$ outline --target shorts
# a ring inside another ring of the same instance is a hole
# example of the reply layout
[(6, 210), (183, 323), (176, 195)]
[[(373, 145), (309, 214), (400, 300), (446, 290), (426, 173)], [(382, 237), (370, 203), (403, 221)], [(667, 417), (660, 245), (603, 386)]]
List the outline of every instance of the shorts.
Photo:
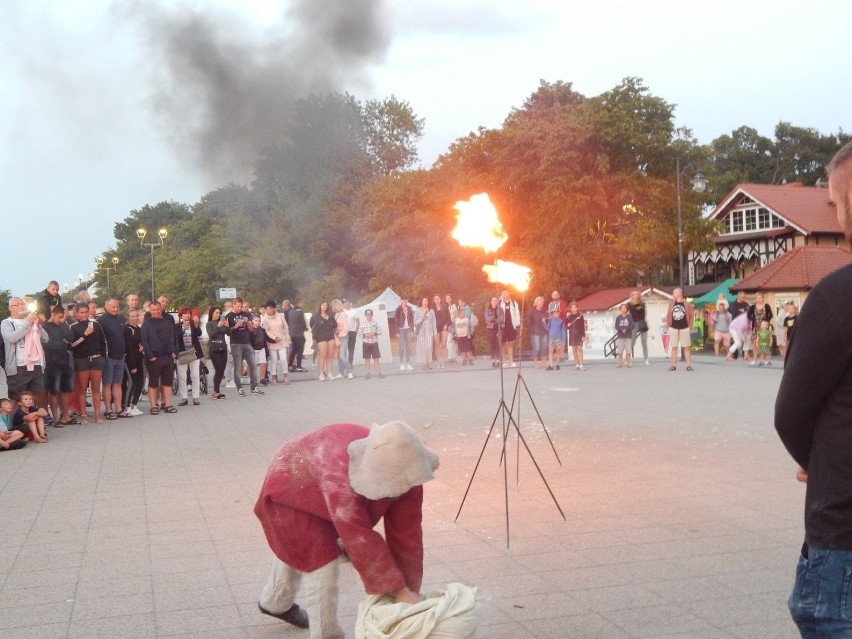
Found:
[(671, 348), (677, 349), (678, 347), (691, 348), (691, 329), (687, 328), (681, 329), (669, 328), (670, 344)]
[(626, 338), (617, 338), (617, 355), (625, 354), (630, 355), (632, 346), (632, 337)]
[(575, 337), (569, 335), (569, 346), (574, 347), (582, 347), (584, 344), (584, 337)]
[(363, 359), (366, 360), (370, 358), (373, 358), (377, 360), (380, 358), (379, 347), (378, 343), (362, 343), (362, 349)]
[(104, 363), (102, 378), (102, 384), (120, 384), (123, 380), (125, 368), (125, 363), (124, 359), (118, 360), (107, 357)]
[(75, 372), (102, 371), (105, 365), (105, 357), (100, 355), (95, 356), (74, 358), (74, 368)]
[(553, 350), (557, 350), (563, 346), (564, 344), (563, 340), (555, 338), (549, 338), (549, 348)]
[(770, 356), (771, 354), (771, 348), (769, 347), (759, 347), (757, 353), (761, 356)]
[(723, 342), (725, 347), (729, 347), (731, 343), (731, 336), (729, 332), (724, 332), (716, 331), (714, 337), (714, 342)]
[(259, 365), (260, 364), (267, 364), (266, 349), (254, 349), (255, 359), (255, 364)]
[(16, 374), (7, 377), (9, 399), (17, 401), (21, 393), (26, 390), (32, 392), (36, 397), (44, 393), (44, 374), (41, 366), (35, 366), (33, 371), (28, 371), (26, 366), (18, 366)]
[(174, 380), (174, 372), (175, 368), (172, 356), (160, 356), (153, 360), (147, 359), (148, 375), (148, 385), (149, 389), (155, 389), (162, 385), (165, 387), (172, 387)]
[(462, 337), (458, 336), (454, 338), (460, 352), (465, 353), (472, 351), (471, 338), (467, 336)]
[(47, 392), (52, 394), (67, 393), (73, 391), (74, 381), (74, 372), (69, 362), (61, 364), (48, 364), (45, 371), (45, 388)]

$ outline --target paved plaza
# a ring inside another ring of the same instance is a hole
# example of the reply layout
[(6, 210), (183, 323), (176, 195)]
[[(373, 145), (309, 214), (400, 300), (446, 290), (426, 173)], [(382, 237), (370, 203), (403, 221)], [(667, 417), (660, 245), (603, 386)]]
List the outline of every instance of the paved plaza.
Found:
[[(307, 639), (308, 633), (258, 613), (256, 602), (273, 560), (252, 509), (269, 462), (282, 441), (331, 422), (375, 423), (398, 419), (408, 422), (441, 458), (441, 467), (425, 489), (424, 525), (426, 551), (424, 593), (456, 580), (477, 587), (482, 619), (476, 637), (484, 639), (660, 639), (797, 638), (785, 606), (802, 537), (803, 485), (794, 481), (794, 468), (772, 427), (774, 399), (781, 375), (780, 360), (770, 370), (698, 355), (694, 373), (666, 371), (665, 361), (618, 370), (612, 362), (592, 362), (585, 372), (523, 369), (524, 378), (561, 462), (561, 467), (527, 396), (522, 394), (520, 427), (533, 458), (508, 436), (509, 548), (507, 542), (503, 467), (500, 463), (502, 418), (491, 435), (457, 522), (455, 518), (499, 403), (500, 375), (485, 362), (422, 374), (385, 366), (386, 379), (317, 382), (312, 374), (293, 375), (294, 383), (268, 388), (265, 396), (240, 398), (229, 388), (227, 400), (182, 408), (177, 413), (48, 430), (51, 443), (0, 454), (0, 636), (9, 639), (111, 638)], [(340, 620), (350, 639), (363, 590), (352, 567), (342, 566)], [(510, 403), (517, 369), (508, 369), (504, 378)], [(534, 458), (565, 515), (564, 520), (533, 464)]]

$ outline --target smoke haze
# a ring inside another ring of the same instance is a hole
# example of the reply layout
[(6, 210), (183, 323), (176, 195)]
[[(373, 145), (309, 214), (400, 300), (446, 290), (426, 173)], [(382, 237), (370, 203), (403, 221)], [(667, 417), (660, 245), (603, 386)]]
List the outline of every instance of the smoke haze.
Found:
[(220, 184), (231, 181), (249, 182), (253, 162), (264, 147), (287, 138), (288, 123), (295, 101), (312, 93), (320, 94), (366, 83), (367, 65), (382, 61), (390, 41), (383, 17), (385, 0), (294, 0), (276, 23), (262, 31), (250, 28), (233, 14), (219, 10), (190, 8), (183, 3), (174, 8), (140, 3), (133, 8), (120, 10), (120, 14), (140, 26), (150, 58), (154, 88), (149, 101), (162, 131), (182, 158)]

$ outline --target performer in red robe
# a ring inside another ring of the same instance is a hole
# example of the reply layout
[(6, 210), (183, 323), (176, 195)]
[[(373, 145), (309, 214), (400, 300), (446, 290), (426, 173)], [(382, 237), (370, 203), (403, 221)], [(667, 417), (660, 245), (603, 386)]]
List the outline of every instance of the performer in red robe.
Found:
[[(423, 571), (422, 517), (423, 483), (431, 479), (439, 458), (427, 449), (411, 428), (399, 421), (369, 428), (352, 424), (334, 424), (317, 430), (284, 444), (271, 464), (255, 508), (276, 559), (270, 578), (260, 598), (260, 611), (300, 627), (311, 627), (310, 639), (338, 639), (344, 636), (337, 623), (337, 579), (339, 559), (344, 554), (352, 563), (369, 594), (390, 594), (398, 601), (418, 603)], [(305, 578), (305, 610), (294, 603), (303, 574)], [(385, 538), (373, 529), (381, 518), (384, 524)]]

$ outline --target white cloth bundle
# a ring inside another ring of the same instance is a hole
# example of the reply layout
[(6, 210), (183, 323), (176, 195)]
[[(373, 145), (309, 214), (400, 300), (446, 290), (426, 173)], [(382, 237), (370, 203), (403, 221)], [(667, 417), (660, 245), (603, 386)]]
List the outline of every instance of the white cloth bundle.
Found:
[(475, 599), (476, 589), (460, 583), (449, 583), (445, 592), (431, 593), (425, 596), (423, 601), (417, 604), (398, 603), (386, 595), (373, 595), (361, 602), (356, 623), (355, 639), (466, 639), (472, 636), (477, 629), (479, 617)]

